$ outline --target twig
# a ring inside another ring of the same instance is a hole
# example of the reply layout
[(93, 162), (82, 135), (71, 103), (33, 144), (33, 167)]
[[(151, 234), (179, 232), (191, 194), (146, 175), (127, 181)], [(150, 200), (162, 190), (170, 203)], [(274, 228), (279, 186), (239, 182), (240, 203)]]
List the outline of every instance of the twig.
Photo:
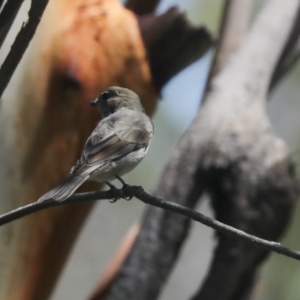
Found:
[(4, 41), (15, 18), (23, 2), (23, 0), (8, 0), (2, 10), (0, 16), (0, 48), (2, 47), (3, 41)]
[(81, 193), (75, 194), (63, 202), (50, 201), (42, 203), (35, 202), (19, 208), (0, 216), (0, 226), (36, 212), (42, 210), (52, 207), (69, 204), (89, 201), (100, 200), (118, 199), (135, 196), (138, 199), (145, 203), (171, 211), (187, 217), (214, 229), (231, 237), (249, 242), (258, 246), (297, 260), (300, 260), (300, 252), (291, 249), (283, 246), (279, 243), (262, 239), (256, 236), (243, 232), (243, 231), (227, 225), (204, 215), (196, 211), (170, 201), (167, 201), (161, 198), (155, 197), (146, 193), (142, 187), (138, 186), (128, 186), (123, 189), (113, 189), (108, 191)]
[(12, 46), (10, 51), (1, 67), (0, 72), (0, 99), (3, 93), (9, 82), (14, 72), (30, 42), (34, 34), (39, 23), (43, 13), (48, 3), (48, 0), (32, 0), (27, 23), (23, 25), (16, 38)]
[(73, 195), (65, 201), (63, 202), (49, 201), (40, 203), (36, 202), (23, 206), (0, 216), (0, 226), (4, 225), (10, 222), (14, 221), (23, 217), (42, 210), (52, 207), (60, 206), (66, 204), (70, 204), (74, 203), (98, 200), (121, 198), (120, 190), (112, 190), (107, 191), (95, 192), (82, 193)]
[(203, 224), (225, 234), (237, 239), (246, 241), (261, 247), (272, 251), (295, 259), (300, 261), (300, 252), (291, 249), (283, 246), (279, 243), (271, 241), (266, 240), (250, 234), (248, 234), (243, 231), (230, 226), (206, 216), (196, 211), (175, 203), (158, 198), (152, 196), (146, 193), (141, 187), (137, 187), (138, 189), (134, 192), (134, 196), (145, 203), (171, 211), (185, 216), (193, 220)]

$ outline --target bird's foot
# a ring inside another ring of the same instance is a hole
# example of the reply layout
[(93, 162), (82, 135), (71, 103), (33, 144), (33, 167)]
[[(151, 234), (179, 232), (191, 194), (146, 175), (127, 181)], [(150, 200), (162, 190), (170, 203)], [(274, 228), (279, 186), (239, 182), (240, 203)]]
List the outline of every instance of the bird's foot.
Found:
[[(109, 187), (111, 192), (114, 193), (116, 193), (117, 189), (114, 185), (109, 182), (106, 182), (106, 183)], [(114, 199), (109, 200), (110, 203), (114, 203), (118, 200), (120, 199), (117, 197), (112, 198)]]
[(128, 201), (130, 201), (133, 197), (133, 196), (130, 192), (129, 194), (128, 188), (130, 188), (130, 184), (129, 186), (120, 176), (116, 175), (115, 176), (122, 184), (123, 185), (122, 190), (123, 194), (122, 198), (123, 198)]
[(108, 185), (111, 190), (116, 190), (117, 189), (114, 185), (107, 181), (105, 183)]
[[(132, 199), (133, 195), (125, 196), (124, 194), (123, 199), (127, 200), (125, 201), (130, 201)], [(129, 187), (129, 185), (127, 185), (126, 187), (125, 185), (125, 189)], [(123, 187), (122, 190), (124, 189)]]

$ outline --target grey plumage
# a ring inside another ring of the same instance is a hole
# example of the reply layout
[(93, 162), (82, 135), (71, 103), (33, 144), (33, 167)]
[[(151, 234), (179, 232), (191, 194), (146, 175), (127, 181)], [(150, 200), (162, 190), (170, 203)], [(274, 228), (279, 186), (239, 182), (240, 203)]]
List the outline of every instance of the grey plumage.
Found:
[(66, 199), (75, 192), (76, 189), (86, 181), (89, 177), (90, 176), (77, 176), (73, 174), (70, 174), (66, 179), (53, 189), (41, 197), (38, 201), (39, 202), (43, 202), (50, 199), (53, 199), (57, 201), (62, 201)]
[(153, 135), (154, 128), (151, 121), (144, 111), (137, 94), (127, 89), (118, 87), (112, 87), (107, 89), (95, 100), (91, 102), (91, 105), (99, 107), (103, 118), (96, 127), (86, 142), (84, 149), (80, 158), (71, 170), (70, 174), (63, 182), (37, 200), (41, 202), (51, 199), (58, 201), (63, 201), (72, 195), (77, 188), (87, 180), (93, 180), (102, 182), (112, 180), (117, 176), (121, 176), (130, 171), (141, 161), (147, 152), (151, 140)]

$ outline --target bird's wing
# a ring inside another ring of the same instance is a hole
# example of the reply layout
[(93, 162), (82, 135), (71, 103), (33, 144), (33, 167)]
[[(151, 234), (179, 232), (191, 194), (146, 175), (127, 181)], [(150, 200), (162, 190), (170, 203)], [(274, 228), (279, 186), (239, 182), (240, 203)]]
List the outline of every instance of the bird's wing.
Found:
[(123, 122), (113, 127), (119, 128), (116, 130), (108, 130), (104, 136), (100, 133), (94, 133), (87, 141), (83, 152), (81, 158), (72, 171), (81, 176), (85, 176), (90, 174), (93, 172), (103, 164), (109, 161), (116, 161), (132, 152), (144, 147), (147, 148), (152, 137), (153, 133), (151, 129), (140, 125), (137, 120), (136, 122)]
[[(146, 124), (150, 126), (145, 126), (145, 125), (141, 120), (138, 120), (134, 121), (129, 124), (122, 124), (122, 126), (119, 126), (120, 129), (115, 132), (119, 139), (134, 143), (145, 144), (149, 144), (153, 135), (153, 127), (151, 122), (150, 120), (150, 124)], [(142, 127), (141, 125), (142, 122)]]

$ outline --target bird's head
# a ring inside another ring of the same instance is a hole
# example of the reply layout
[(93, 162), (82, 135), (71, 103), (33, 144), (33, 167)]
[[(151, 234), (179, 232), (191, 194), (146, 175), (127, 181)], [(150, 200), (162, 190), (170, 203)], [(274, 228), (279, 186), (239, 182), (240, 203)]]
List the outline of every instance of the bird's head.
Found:
[(134, 92), (126, 88), (114, 86), (106, 89), (94, 100), (89, 105), (97, 107), (101, 110), (102, 117), (106, 117), (122, 108), (125, 108), (141, 112), (145, 112), (141, 104), (139, 96)]

